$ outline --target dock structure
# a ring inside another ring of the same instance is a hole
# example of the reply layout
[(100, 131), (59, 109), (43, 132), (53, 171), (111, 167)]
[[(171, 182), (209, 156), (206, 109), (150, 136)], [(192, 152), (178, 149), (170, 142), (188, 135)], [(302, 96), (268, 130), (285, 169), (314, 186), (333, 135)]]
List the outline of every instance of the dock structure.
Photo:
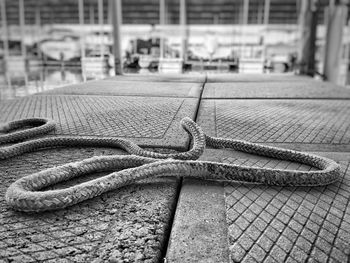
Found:
[[(328, 186), (308, 187), (281, 187), (246, 183), (205, 181), (194, 179), (182, 179), (181, 175), (170, 177), (147, 179), (64, 209), (51, 212), (26, 214), (12, 210), (6, 203), (4, 197), (7, 187), (19, 178), (44, 169), (94, 156), (117, 154), (124, 155), (122, 150), (110, 148), (64, 148), (46, 149), (0, 161), (1, 192), (0, 205), (0, 262), (257, 262), (348, 262), (350, 255), (350, 102), (350, 90), (330, 83), (317, 81), (307, 77), (291, 75), (254, 75), (250, 74), (212, 75), (125, 75), (63, 87), (21, 98), (0, 101), (0, 122), (33, 117), (48, 117), (57, 123), (56, 130), (47, 136), (84, 136), (121, 138), (128, 139), (147, 149), (167, 153), (189, 150), (191, 143), (190, 137), (181, 128), (179, 122), (184, 117), (189, 117), (197, 122), (208, 135), (242, 140), (314, 153), (333, 159), (341, 165), (341, 180)], [(297, 163), (266, 158), (223, 149), (206, 149), (200, 160), (223, 162), (240, 165), (308, 171), (311, 167)], [(61, 183), (52, 188), (67, 187), (103, 175), (99, 173)]]

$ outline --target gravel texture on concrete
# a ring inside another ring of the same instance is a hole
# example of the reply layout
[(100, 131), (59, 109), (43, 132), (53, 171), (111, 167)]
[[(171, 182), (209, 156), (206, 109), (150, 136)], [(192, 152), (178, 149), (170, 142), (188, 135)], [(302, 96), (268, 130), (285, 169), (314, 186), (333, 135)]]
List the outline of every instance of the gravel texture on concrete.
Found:
[[(65, 209), (51, 212), (27, 214), (13, 211), (7, 207), (5, 200), (1, 197), (0, 206), (1, 210), (0, 221), (0, 262), (34, 262), (38, 261), (53, 262), (159, 262), (172, 218), (175, 198), (177, 194), (178, 180), (174, 178), (161, 178), (145, 181), (110, 192)], [(123, 154), (123, 151), (104, 148), (63, 148), (35, 152), (0, 162), (0, 177), (2, 181), (0, 188), (2, 197), (10, 183), (23, 176), (47, 168), (97, 155)], [(57, 185), (52, 189), (66, 187), (104, 175), (106, 173), (92, 174)]]
[[(148, 180), (110, 192), (63, 210), (36, 214), (28, 214), (11, 211), (7, 206), (3, 197), (0, 201), (0, 262), (160, 262), (165, 251), (178, 193), (179, 179), (174, 177)], [(189, 137), (180, 125), (180, 120), (185, 116), (194, 118), (197, 110), (199, 99), (194, 95), (193, 98), (152, 96), (103, 96), (96, 94), (88, 96), (82, 95), (41, 94), (12, 100), (2, 101), (0, 105), (0, 122), (31, 117), (49, 117), (57, 122), (57, 130), (47, 136), (87, 136), (122, 137), (147, 147), (161, 146), (155, 150), (162, 152), (174, 152), (170, 147), (183, 151), (188, 149)], [(3, 181), (0, 188), (2, 198), (8, 186), (20, 177), (54, 166), (103, 154), (124, 154), (121, 150), (100, 148), (58, 148), (38, 151), (0, 162), (0, 177)], [(202, 83), (177, 83), (178, 90), (173, 92), (171, 87), (159, 89), (159, 92), (178, 94), (198, 94)], [(100, 173), (89, 175), (53, 186), (58, 188), (65, 187), (101, 176), (106, 173)], [(129, 83), (120, 82), (121, 89), (126, 90)], [(157, 86), (163, 87), (162, 83)]]

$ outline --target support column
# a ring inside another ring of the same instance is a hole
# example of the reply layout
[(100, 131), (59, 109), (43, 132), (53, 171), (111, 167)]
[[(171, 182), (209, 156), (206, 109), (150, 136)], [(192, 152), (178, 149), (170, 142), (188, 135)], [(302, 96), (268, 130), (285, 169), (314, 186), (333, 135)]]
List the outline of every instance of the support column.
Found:
[(264, 5), (264, 16), (263, 20), (264, 28), (264, 35), (262, 36), (263, 40), (263, 63), (267, 62), (266, 61), (267, 51), (265, 38), (268, 31), (269, 18), (270, 10), (270, 0), (265, 0)]
[(246, 34), (245, 29), (248, 24), (249, 6), (249, 0), (243, 0), (243, 4), (242, 21), (242, 27), (243, 31), (241, 35), (241, 37), (244, 39), (241, 39), (241, 58), (244, 58), (245, 56), (246, 44), (245, 37), (246, 39)]
[(249, 6), (249, 0), (244, 0), (243, 7), (243, 14), (242, 23), (243, 25), (247, 25), (248, 23)]
[(2, 31), (3, 33), (2, 37), (4, 49), (4, 53), (5, 61), (6, 61), (9, 55), (8, 35), (7, 21), (6, 10), (6, 0), (0, 0), (1, 16)]
[(348, 9), (346, 5), (348, 1), (337, 0), (331, 2), (329, 7), (328, 18), (327, 30), (326, 37), (325, 58), (324, 63), (324, 74), (326, 79), (331, 82), (337, 83), (339, 75), (340, 63), (341, 54), (342, 46), (342, 38), (344, 26), (346, 22), (347, 13)]
[(317, 20), (318, 0), (309, 0), (307, 1), (301, 1), (301, 8), (299, 18), (300, 42), (298, 55), (299, 73), (301, 75), (306, 75), (313, 76), (315, 72), (315, 58), (316, 42)]
[(182, 58), (184, 62), (187, 60), (187, 54), (188, 40), (188, 36), (187, 19), (186, 0), (180, 0), (180, 18), (181, 36), (181, 53), (180, 58)]
[(265, 0), (264, 7), (264, 18), (263, 22), (266, 28), (268, 26), (269, 22), (270, 6), (270, 0)]
[(122, 23), (122, 0), (110, 0), (111, 7), (112, 11), (112, 17), (113, 37), (113, 48), (114, 60), (115, 74), (117, 75), (121, 75), (122, 73), (122, 60), (120, 48), (120, 26)]
[[(81, 58), (81, 64), (85, 56), (85, 34), (83, 29), (84, 25), (84, 0), (79, 0), (78, 6), (79, 10), (79, 23), (81, 28), (80, 33), (80, 40)], [(81, 65), (82, 67), (83, 69), (83, 65)]]
[(80, 51), (81, 56), (80, 60), (81, 64), (82, 76), (84, 83), (86, 80), (85, 67), (84, 63), (85, 53), (85, 33), (83, 29), (84, 25), (84, 0), (79, 0), (78, 4), (79, 14), (80, 35)]
[(24, 43), (24, 28), (25, 24), (24, 9), (24, 2), (23, 0), (19, 0), (19, 11), (20, 25), (21, 43), (21, 54), (24, 60), (26, 57), (26, 47)]
[(35, 36), (37, 44), (37, 53), (39, 58), (42, 59), (42, 55), (41, 50), (39, 43), (40, 42), (41, 24), (41, 16), (40, 5), (38, 4), (36, 4), (35, 9), (35, 19), (36, 31)]
[(160, 38), (160, 57), (161, 59), (164, 58), (164, 34), (165, 16), (165, 0), (160, 0), (160, 9), (159, 13), (160, 21), (160, 27), (161, 31)]
[(100, 56), (102, 60), (104, 56), (104, 46), (103, 42), (104, 38), (103, 24), (103, 0), (98, 0), (98, 21), (100, 28)]

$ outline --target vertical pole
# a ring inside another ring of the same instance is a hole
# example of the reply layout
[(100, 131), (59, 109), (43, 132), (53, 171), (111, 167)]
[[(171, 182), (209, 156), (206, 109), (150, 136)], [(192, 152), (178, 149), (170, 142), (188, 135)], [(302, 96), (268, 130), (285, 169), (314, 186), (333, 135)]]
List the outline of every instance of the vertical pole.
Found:
[(122, 62), (121, 58), (120, 43), (120, 26), (122, 23), (122, 0), (110, 0), (112, 12), (113, 42), (114, 65), (115, 69), (115, 74), (117, 75), (121, 75), (122, 73), (122, 66), (121, 62)]
[(299, 74), (313, 76), (315, 72), (315, 60), (316, 42), (317, 20), (318, 0), (312, 0), (310, 1), (301, 1), (301, 7), (299, 19), (300, 33), (300, 40), (298, 56), (299, 70)]
[(84, 0), (79, 0), (78, 5), (79, 11), (79, 15), (80, 33), (80, 40), (81, 58), (81, 65), (82, 73), (83, 77), (85, 75), (85, 71), (83, 63), (85, 56), (85, 34), (83, 28), (84, 30)]
[(340, 61), (341, 52), (342, 48), (342, 41), (343, 29), (346, 21), (347, 11), (346, 1), (336, 0), (334, 4), (329, 6), (329, 12), (327, 29), (326, 38), (325, 57), (324, 66), (324, 74), (327, 80), (334, 83), (337, 83), (339, 75)]
[(243, 7), (243, 20), (242, 18), (243, 25), (247, 25), (248, 24), (248, 20), (249, 6), (249, 0), (244, 0)]
[(184, 62), (187, 60), (187, 50), (188, 42), (187, 44), (188, 39), (188, 35), (186, 14), (186, 0), (180, 0), (180, 18), (181, 36), (181, 53), (180, 58), (182, 58)]
[(265, 63), (266, 62), (267, 50), (265, 38), (268, 32), (269, 19), (270, 11), (270, 0), (265, 0), (264, 7), (264, 16), (263, 21), (265, 29), (264, 31), (263, 42), (263, 63)]
[(164, 58), (164, 34), (165, 16), (165, 0), (160, 0), (160, 9), (159, 13), (160, 21), (160, 26), (161, 32), (160, 37), (160, 57), (161, 59)]
[(7, 21), (6, 10), (6, 0), (0, 0), (1, 10), (1, 15), (2, 29), (3, 35), (2, 37), (4, 49), (4, 53), (5, 61), (7, 61), (7, 57), (9, 56), (9, 52), (8, 35)]
[(85, 35), (83, 30), (84, 26), (84, 0), (79, 0), (79, 19), (79, 23), (81, 28), (80, 32), (80, 36), (81, 54), (81, 58), (84, 58), (85, 56), (85, 44), (84, 37)]
[(269, 22), (270, 6), (270, 0), (265, 0), (264, 7), (264, 18), (263, 22), (266, 27), (268, 26)]
[(98, 0), (98, 19), (100, 27), (100, 56), (102, 60), (104, 56), (104, 49), (103, 42), (104, 38), (103, 25), (103, 0)]
[(21, 44), (21, 53), (24, 60), (26, 56), (26, 47), (24, 41), (24, 28), (25, 24), (24, 15), (24, 2), (23, 0), (19, 0), (19, 10), (20, 26)]
[(42, 58), (40, 46), (39, 47), (40, 37), (41, 21), (41, 17), (40, 6), (38, 3), (35, 7), (35, 15), (36, 33), (37, 51), (38, 57), (41, 58)]
[(243, 15), (242, 19), (243, 31), (242, 37), (243, 37), (241, 50), (242, 56), (243, 57), (244, 57), (245, 49), (245, 36), (246, 38), (245, 30), (244, 30), (246, 26), (248, 23), (249, 5), (249, 0), (243, 0)]

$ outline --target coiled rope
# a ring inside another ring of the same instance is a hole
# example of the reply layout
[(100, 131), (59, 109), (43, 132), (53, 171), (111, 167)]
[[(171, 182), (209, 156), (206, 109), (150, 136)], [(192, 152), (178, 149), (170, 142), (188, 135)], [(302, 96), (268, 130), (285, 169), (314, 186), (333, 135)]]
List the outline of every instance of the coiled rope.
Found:
[[(9, 206), (16, 210), (27, 212), (35, 212), (59, 209), (70, 206), (99, 195), (105, 192), (122, 187), (143, 179), (177, 174), (186, 177), (214, 180), (242, 181), (284, 186), (310, 186), (327, 185), (339, 180), (340, 172), (340, 167), (335, 161), (316, 155), (252, 143), (240, 140), (217, 138), (206, 135), (198, 125), (188, 117), (181, 120), (182, 127), (192, 136), (193, 146), (189, 151), (171, 154), (163, 154), (145, 150), (129, 140), (114, 138), (76, 137), (63, 136), (40, 138), (22, 142), (0, 148), (0, 160), (6, 159), (43, 148), (84, 146), (105, 147), (114, 147), (123, 149), (132, 155), (123, 156), (119, 155), (105, 156), (97, 156), (80, 161), (69, 163), (28, 175), (14, 182), (7, 190), (5, 197)], [(207, 145), (213, 148), (228, 148), (257, 155), (302, 163), (320, 169), (316, 171), (303, 171), (262, 168), (204, 161), (196, 161), (202, 154)], [(55, 127), (54, 121), (43, 118), (33, 118), (29, 119), (13, 121), (0, 126), (0, 131), (8, 133), (0, 136), (0, 144), (16, 142), (52, 131)], [(121, 170), (96, 179), (81, 183), (65, 189), (42, 191), (38, 191), (48, 186), (93, 172), (117, 170)], [(10, 131), (29, 125), (39, 125), (41, 126), (15, 132)]]

